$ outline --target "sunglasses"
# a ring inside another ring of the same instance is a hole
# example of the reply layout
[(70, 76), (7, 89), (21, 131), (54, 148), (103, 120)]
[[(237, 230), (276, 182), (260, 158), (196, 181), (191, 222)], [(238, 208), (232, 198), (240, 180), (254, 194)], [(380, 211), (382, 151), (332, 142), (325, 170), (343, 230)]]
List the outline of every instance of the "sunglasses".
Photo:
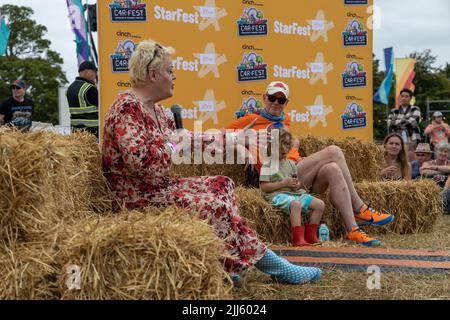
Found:
[(278, 101), (278, 103), (282, 105), (286, 103), (287, 102), (287, 98), (283, 97), (277, 97), (273, 95), (268, 95), (267, 97), (269, 101), (273, 103), (273, 102)]
[(17, 86), (11, 86), (11, 89), (14, 90), (18, 90), (23, 89), (21, 87)]
[(147, 66), (147, 70), (149, 69), (151, 64), (154, 60), (156, 58), (158, 50), (163, 50), (162, 46), (158, 45), (156, 42), (155, 47), (152, 59), (150, 61)]

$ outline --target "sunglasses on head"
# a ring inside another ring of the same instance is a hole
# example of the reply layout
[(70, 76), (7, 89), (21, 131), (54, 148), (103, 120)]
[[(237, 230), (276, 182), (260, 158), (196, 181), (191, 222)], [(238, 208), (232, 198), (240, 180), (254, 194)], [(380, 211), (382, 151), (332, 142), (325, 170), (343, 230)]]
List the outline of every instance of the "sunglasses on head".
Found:
[(283, 105), (284, 104), (287, 102), (287, 98), (283, 97), (277, 97), (273, 95), (268, 95), (267, 97), (269, 101), (273, 103), (273, 102), (278, 101), (278, 103)]
[(14, 90), (18, 90), (23, 89), (21, 87), (17, 86), (15, 86), (15, 85), (10, 87)]
[(154, 51), (153, 56), (147, 66), (147, 71), (150, 68), (151, 64), (155, 59), (155, 58), (157, 55), (158, 50), (163, 50), (162, 46), (157, 43), (156, 42)]

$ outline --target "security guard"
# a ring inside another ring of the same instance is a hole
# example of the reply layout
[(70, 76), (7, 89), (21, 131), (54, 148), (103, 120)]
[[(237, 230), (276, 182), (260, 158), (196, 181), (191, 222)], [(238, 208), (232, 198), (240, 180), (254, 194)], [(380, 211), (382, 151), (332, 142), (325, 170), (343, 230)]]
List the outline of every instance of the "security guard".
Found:
[(97, 72), (98, 70), (94, 63), (90, 61), (85, 61), (79, 65), (79, 77), (68, 87), (66, 94), (69, 106), (71, 118), (71, 125), (72, 129), (84, 129), (96, 135), (97, 139), (99, 136), (99, 121), (98, 98), (98, 91), (96, 86)]

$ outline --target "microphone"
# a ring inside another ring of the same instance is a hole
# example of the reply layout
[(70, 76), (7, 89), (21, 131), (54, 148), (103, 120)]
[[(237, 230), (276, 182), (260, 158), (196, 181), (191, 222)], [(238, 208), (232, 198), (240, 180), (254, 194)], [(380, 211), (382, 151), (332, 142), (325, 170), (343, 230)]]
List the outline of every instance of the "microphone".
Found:
[(180, 105), (176, 104), (171, 106), (171, 112), (173, 113), (175, 124), (176, 129), (183, 129), (182, 119), (181, 112), (182, 108)]

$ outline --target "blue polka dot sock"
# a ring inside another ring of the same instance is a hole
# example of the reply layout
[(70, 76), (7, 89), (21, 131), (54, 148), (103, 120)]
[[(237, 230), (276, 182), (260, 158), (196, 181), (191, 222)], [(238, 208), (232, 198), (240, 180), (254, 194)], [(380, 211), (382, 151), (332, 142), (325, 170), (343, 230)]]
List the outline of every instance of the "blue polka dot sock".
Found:
[(321, 276), (321, 271), (319, 268), (309, 267), (303, 267), (292, 264), (285, 259), (278, 256), (272, 251), (268, 249), (265, 256), (259, 261), (255, 265), (259, 270), (272, 276), (273, 279), (280, 282), (292, 284), (303, 284), (305, 283), (319, 280)]

